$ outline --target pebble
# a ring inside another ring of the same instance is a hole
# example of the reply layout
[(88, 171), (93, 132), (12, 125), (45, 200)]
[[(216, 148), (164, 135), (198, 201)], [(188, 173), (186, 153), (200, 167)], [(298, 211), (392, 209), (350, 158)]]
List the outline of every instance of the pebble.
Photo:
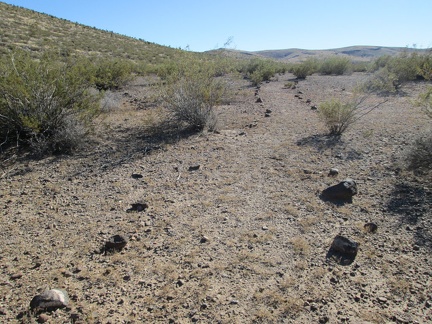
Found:
[(335, 176), (339, 174), (339, 170), (336, 168), (331, 168), (329, 171), (328, 177), (329, 176)]
[(21, 273), (15, 273), (11, 275), (10, 278), (12, 280), (16, 280), (22, 278), (23, 274)]
[(387, 303), (387, 298), (383, 297), (378, 297), (377, 300), (379, 303)]
[(45, 323), (49, 321), (50, 317), (48, 315), (44, 314), (40, 314), (38, 317), (38, 323)]

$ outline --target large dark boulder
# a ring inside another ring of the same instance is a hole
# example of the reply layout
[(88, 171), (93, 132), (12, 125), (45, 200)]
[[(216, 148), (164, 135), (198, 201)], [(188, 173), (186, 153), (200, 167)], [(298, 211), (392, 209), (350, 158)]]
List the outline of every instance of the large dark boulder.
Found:
[(351, 239), (340, 235), (337, 235), (334, 239), (329, 250), (327, 254), (327, 259), (331, 259), (335, 261), (341, 265), (348, 265), (352, 263), (355, 259), (359, 248), (359, 243), (358, 243)]
[(340, 235), (337, 235), (334, 239), (330, 248), (339, 253), (344, 254), (348, 256), (352, 256), (355, 257), (358, 251), (359, 244), (356, 242), (350, 239)]
[(334, 201), (351, 202), (353, 196), (357, 194), (357, 187), (356, 182), (352, 179), (348, 178), (335, 185), (329, 187), (324, 190), (321, 195), (321, 198), (325, 200)]

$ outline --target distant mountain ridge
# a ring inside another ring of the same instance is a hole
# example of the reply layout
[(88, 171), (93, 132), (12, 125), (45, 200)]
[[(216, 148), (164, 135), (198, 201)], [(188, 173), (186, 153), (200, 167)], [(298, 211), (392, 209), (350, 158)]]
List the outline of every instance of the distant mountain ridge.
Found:
[(341, 48), (322, 50), (311, 50), (295, 48), (275, 50), (252, 51), (228, 50), (232, 54), (238, 57), (249, 57), (254, 56), (274, 59), (282, 61), (287, 61), (291, 62), (300, 61), (310, 57), (322, 58), (334, 55), (346, 56), (358, 61), (366, 61), (374, 59), (381, 56), (388, 55), (393, 56), (405, 52), (414, 52), (425, 53), (432, 50), (432, 49), (419, 49), (404, 47), (394, 47), (372, 46), (350, 46)]

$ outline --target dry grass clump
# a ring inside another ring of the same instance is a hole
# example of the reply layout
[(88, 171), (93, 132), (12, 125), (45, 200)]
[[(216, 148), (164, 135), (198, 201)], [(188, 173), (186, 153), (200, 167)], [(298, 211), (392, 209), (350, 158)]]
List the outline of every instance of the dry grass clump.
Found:
[(289, 241), (292, 245), (295, 253), (302, 255), (306, 255), (309, 254), (311, 248), (309, 243), (305, 238), (298, 236), (291, 238)]

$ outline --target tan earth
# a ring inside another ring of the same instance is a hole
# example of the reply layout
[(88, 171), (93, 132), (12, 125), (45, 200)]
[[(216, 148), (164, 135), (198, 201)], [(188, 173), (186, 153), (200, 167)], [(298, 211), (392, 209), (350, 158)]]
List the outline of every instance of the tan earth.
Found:
[[(39, 160), (2, 156), (0, 206), (1, 245), (0, 252), (0, 322), (9, 323), (135, 323), (432, 323), (432, 198), (431, 177), (401, 170), (400, 162), (417, 135), (430, 127), (430, 122), (412, 102), (426, 87), (425, 83), (409, 83), (402, 89), (405, 94), (392, 97), (353, 126), (337, 141), (325, 136), (326, 129), (311, 106), (332, 98), (349, 99), (355, 86), (366, 78), (365, 74), (355, 73), (348, 76), (311, 76), (297, 84), (295, 89), (285, 87), (294, 76), (287, 74), (261, 86), (257, 95), (245, 80), (233, 80), (234, 93), (229, 105), (217, 107), (220, 121), (219, 132), (196, 134), (154, 127), (163, 112), (155, 103), (151, 88), (141, 79), (113, 95), (114, 109), (98, 122), (93, 142), (72, 156), (55, 156)], [(69, 307), (35, 314), (27, 312), (32, 297), (54, 287), (69, 293)], [(358, 192), (351, 203), (337, 205), (320, 199), (320, 191), (348, 177), (357, 181)], [(334, 237), (339, 234), (358, 242), (360, 246), (355, 259), (347, 265), (331, 255), (329, 250)], [(121, 252), (101, 253), (101, 249), (109, 238), (119, 233), (129, 241)], [(133, 203), (147, 203), (149, 208), (143, 211), (127, 212)], [(372, 221), (379, 227), (376, 233), (365, 232), (364, 225)], [(331, 167), (340, 170), (337, 176), (327, 176)], [(370, 106), (384, 99), (370, 96)]]

